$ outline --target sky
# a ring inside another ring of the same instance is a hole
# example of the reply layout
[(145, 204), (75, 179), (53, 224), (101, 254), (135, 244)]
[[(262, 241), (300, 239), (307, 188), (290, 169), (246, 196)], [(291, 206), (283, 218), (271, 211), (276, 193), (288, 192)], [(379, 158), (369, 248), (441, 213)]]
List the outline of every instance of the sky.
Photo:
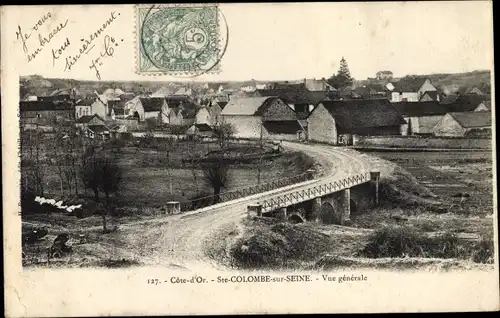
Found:
[[(411, 74), (452, 73), (491, 69), (493, 64), (492, 2), (472, 1), (458, 2), (327, 3), (306, 3), (220, 4), (220, 10), (225, 18), (229, 32), (227, 49), (221, 61), (221, 72), (217, 74), (206, 74), (194, 79), (213, 81), (242, 80), (278, 80), (328, 77), (337, 72), (342, 56), (347, 60), (352, 76), (357, 79), (373, 78), (378, 70), (391, 70), (396, 77)], [(81, 38), (86, 37), (108, 19), (112, 10), (117, 18), (106, 29), (106, 33), (115, 38), (119, 44), (112, 57), (108, 58), (98, 67), (101, 80), (155, 80), (166, 81), (179, 79), (172, 76), (148, 76), (135, 74), (137, 38), (134, 5), (119, 6), (92, 6), (88, 7), (72, 6), (50, 7), (7, 7), (2, 23), (3, 49), (8, 61), (6, 68), (13, 74), (27, 75), (36, 74), (46, 77), (96, 80), (96, 71), (91, 68), (93, 57), (103, 50), (103, 41), (96, 40), (96, 48), (87, 56), (82, 57), (70, 71), (65, 70), (64, 57), (76, 55), (81, 44)], [(33, 31), (27, 42), (29, 53), (38, 46), (37, 32), (46, 36), (63, 23), (67, 23), (31, 62), (27, 62), (27, 55), (23, 50), (22, 40), (15, 34), (20, 29)], [(35, 33), (33, 26), (43, 16), (49, 12), (50, 16)], [(60, 57), (54, 60), (51, 51), (59, 49), (69, 42)]]

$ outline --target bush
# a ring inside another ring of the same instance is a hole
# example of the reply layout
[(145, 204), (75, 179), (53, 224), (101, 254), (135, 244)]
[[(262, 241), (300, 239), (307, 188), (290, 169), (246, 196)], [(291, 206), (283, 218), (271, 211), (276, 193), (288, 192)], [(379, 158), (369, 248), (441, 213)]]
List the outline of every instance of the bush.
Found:
[(365, 247), (361, 250), (361, 255), (372, 258), (391, 257), (401, 257), (405, 256), (416, 257), (424, 257), (422, 248), (419, 243), (421, 239), (421, 235), (413, 229), (408, 227), (385, 227), (377, 230), (368, 237), (368, 242)]
[(241, 240), (235, 245), (231, 251), (232, 256), (239, 267), (246, 268), (274, 267), (282, 265), (282, 261), (286, 258), (287, 250), (287, 243), (285, 238), (280, 234), (269, 231), (267, 232), (258, 233), (245, 240)]
[(156, 140), (154, 136), (153, 131), (147, 131), (141, 139), (140, 137), (139, 145), (142, 147), (154, 147), (156, 144)]
[(477, 263), (492, 263), (493, 261), (494, 249), (494, 243), (492, 239), (490, 239), (482, 237), (480, 241), (474, 246), (472, 257), (472, 260)]
[(332, 250), (332, 242), (329, 236), (318, 232), (312, 228), (304, 226), (294, 225), (287, 223), (267, 224), (261, 221), (257, 220), (260, 223), (257, 228), (252, 230), (250, 235), (239, 240), (233, 247), (230, 252), (235, 266), (246, 269), (253, 268), (274, 268), (293, 267), (294, 265), (313, 260), (323, 254)]
[(371, 258), (396, 257), (416, 257), (447, 258), (468, 259), (478, 263), (486, 263), (490, 262), (493, 256), (494, 245), (492, 240), (483, 238), (478, 242), (460, 240), (455, 233), (447, 232), (439, 236), (431, 237), (422, 232), (406, 226), (396, 227), (389, 226), (377, 230), (368, 237), (368, 242), (360, 252), (359, 255)]

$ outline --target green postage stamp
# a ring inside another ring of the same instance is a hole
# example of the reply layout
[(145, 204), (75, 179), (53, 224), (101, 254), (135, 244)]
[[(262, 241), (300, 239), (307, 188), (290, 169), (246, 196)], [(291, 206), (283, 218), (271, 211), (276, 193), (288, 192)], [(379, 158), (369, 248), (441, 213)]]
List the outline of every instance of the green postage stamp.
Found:
[[(159, 5), (137, 5), (135, 9), (136, 19), (136, 36), (137, 46), (136, 65), (137, 73), (148, 75), (158, 75), (163, 74), (184, 77), (192, 77), (207, 73), (216, 73), (220, 71), (220, 62), (227, 45), (227, 27), (225, 21), (216, 4), (161, 4)], [(221, 25), (225, 26), (221, 30)]]

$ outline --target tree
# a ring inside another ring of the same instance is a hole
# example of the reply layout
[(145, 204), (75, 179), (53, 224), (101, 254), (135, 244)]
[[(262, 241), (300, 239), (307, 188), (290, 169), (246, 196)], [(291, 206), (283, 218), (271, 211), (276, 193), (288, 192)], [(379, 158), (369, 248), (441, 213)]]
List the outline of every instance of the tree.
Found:
[(101, 177), (100, 187), (104, 193), (106, 201), (106, 206), (109, 207), (110, 194), (118, 191), (122, 178), (122, 169), (115, 161), (108, 157), (104, 157), (106, 158), (101, 159), (100, 166), (102, 176)]
[(187, 156), (187, 160), (193, 179), (193, 184), (195, 188), (197, 196), (198, 194), (198, 187), (197, 170), (201, 160), (202, 155), (201, 154), (198, 150), (198, 146), (196, 137), (191, 139), (186, 142), (187, 147), (185, 152)]
[(353, 79), (350, 74), (349, 68), (346, 60), (342, 56), (339, 69), (336, 75), (334, 75), (328, 79), (328, 83), (337, 89), (343, 89), (352, 85), (353, 81)]
[(165, 151), (166, 155), (166, 169), (167, 175), (169, 182), (169, 186), (170, 192), (172, 195), (173, 191), (172, 179), (171, 170), (172, 166), (171, 161), (171, 154), (177, 146), (178, 145), (178, 141), (171, 137), (168, 137), (161, 140), (161, 149)]
[(236, 131), (235, 127), (231, 124), (222, 122), (219, 124), (213, 127), (213, 133), (215, 137), (218, 141), (221, 148), (222, 149), (226, 147), (227, 141), (231, 138), (232, 138)]
[(229, 169), (228, 165), (221, 160), (209, 163), (202, 165), (203, 174), (203, 178), (204, 182), (212, 187), (214, 191), (214, 199), (213, 203), (215, 204), (220, 202), (220, 195), (221, 189), (226, 187), (228, 183), (229, 177)]
[(100, 160), (95, 155), (93, 151), (87, 151), (92, 154), (88, 155), (90, 156), (85, 157), (83, 162), (82, 167), (81, 175), (84, 186), (89, 189), (93, 190), (94, 194), (94, 199), (97, 204), (99, 201), (99, 185), (100, 187), (102, 177), (100, 165)]
[(107, 233), (106, 218), (110, 205), (110, 194), (118, 191), (122, 178), (122, 171), (115, 161), (107, 157), (99, 157), (93, 154), (85, 159), (82, 168), (82, 177), (85, 187), (92, 189), (94, 193), (94, 198), (97, 204), (99, 201), (99, 191), (101, 190), (105, 193), (106, 207), (101, 212), (103, 223), (103, 231)]

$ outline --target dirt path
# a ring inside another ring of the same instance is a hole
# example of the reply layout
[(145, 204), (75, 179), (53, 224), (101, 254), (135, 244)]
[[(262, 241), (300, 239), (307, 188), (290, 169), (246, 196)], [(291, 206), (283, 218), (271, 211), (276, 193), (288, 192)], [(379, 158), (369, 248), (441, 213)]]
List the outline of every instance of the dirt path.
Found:
[(367, 171), (367, 165), (355, 151), (323, 145), (314, 145), (294, 143), (283, 143), (284, 146), (290, 149), (305, 152), (323, 166), (323, 177), (316, 180), (291, 186), (225, 203), (204, 209), (200, 212), (164, 217), (147, 223), (141, 222), (125, 226), (120, 232), (120, 239), (127, 249), (134, 251), (141, 251), (139, 256), (142, 262), (149, 264), (174, 265), (192, 269), (212, 263), (205, 254), (205, 242), (213, 235), (224, 228), (232, 225), (236, 226), (246, 215), (246, 207), (251, 203), (266, 199), (273, 193), (279, 193), (304, 188), (308, 185), (329, 179), (338, 178), (352, 174)]

